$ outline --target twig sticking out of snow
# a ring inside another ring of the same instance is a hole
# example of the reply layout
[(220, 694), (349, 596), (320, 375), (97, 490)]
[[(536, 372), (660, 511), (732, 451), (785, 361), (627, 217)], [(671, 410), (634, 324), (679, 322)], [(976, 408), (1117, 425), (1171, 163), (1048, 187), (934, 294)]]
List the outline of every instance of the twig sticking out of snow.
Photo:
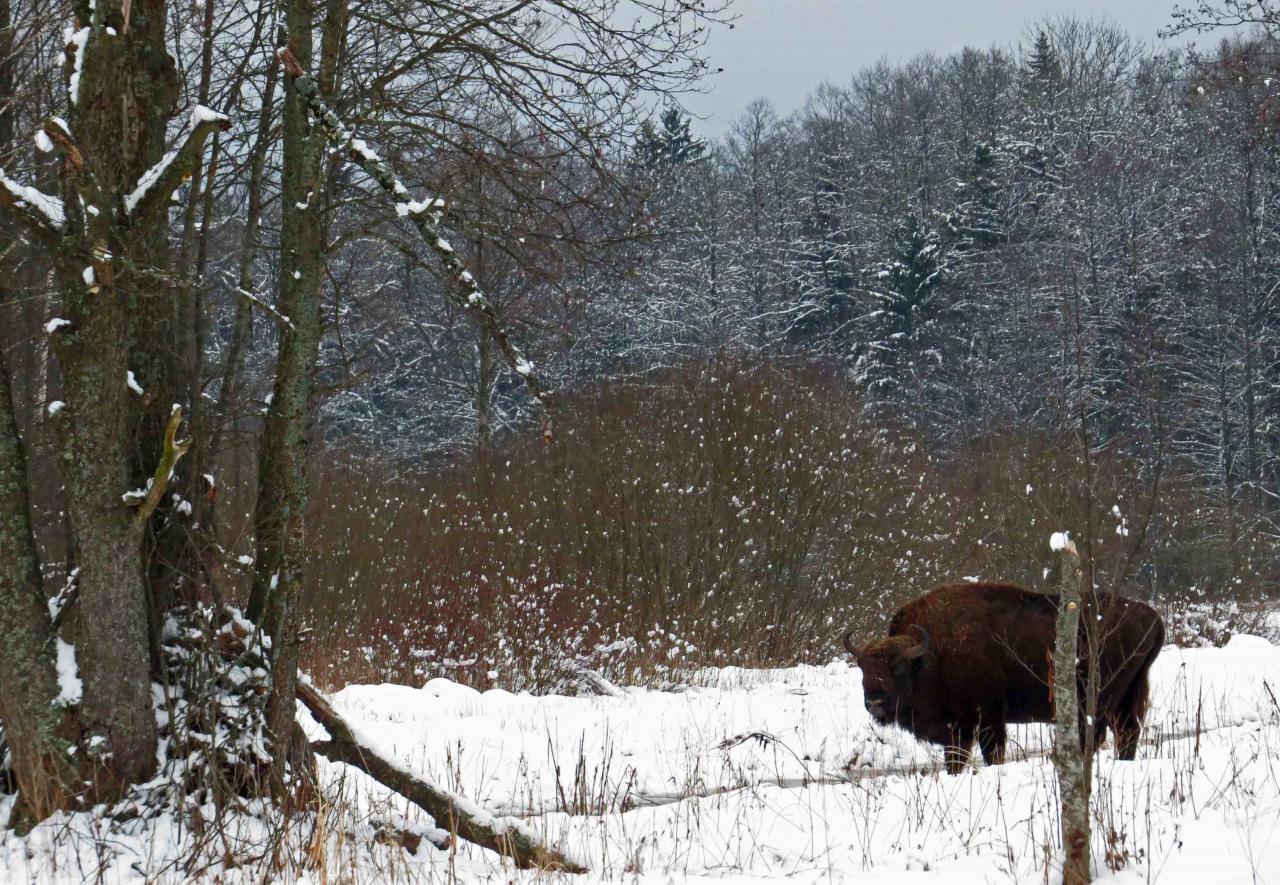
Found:
[(396, 204), (397, 213), (413, 222), (423, 239), (436, 255), (446, 275), (445, 294), (457, 306), (474, 314), (487, 334), (497, 343), (509, 365), (522, 379), (543, 412), (544, 434), (549, 440), (551, 433), (547, 393), (532, 364), (511, 339), (493, 307), (439, 228), (444, 206), (443, 200), (414, 201), (387, 163), (351, 132), (326, 104), (315, 81), (306, 73), (289, 48), (283, 47), (277, 54), (287, 73), (294, 78), (294, 87), (327, 137), (361, 167)]

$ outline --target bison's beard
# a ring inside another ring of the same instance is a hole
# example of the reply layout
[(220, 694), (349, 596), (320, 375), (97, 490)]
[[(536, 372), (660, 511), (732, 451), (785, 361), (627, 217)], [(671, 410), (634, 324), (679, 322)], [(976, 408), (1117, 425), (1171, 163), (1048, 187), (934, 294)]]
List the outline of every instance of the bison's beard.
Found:
[(901, 701), (893, 701), (868, 707), (868, 712), (874, 722), (882, 726), (899, 725), (906, 727), (906, 723), (910, 721), (910, 717)]
[(899, 699), (877, 718), (878, 723), (885, 726), (892, 725), (913, 732), (914, 718), (912, 709), (905, 699)]

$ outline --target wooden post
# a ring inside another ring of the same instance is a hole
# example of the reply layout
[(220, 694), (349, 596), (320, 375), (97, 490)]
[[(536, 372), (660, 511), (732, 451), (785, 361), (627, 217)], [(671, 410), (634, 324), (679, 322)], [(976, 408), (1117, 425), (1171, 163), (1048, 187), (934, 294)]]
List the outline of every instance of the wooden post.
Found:
[(1061, 799), (1061, 835), (1063, 847), (1063, 885), (1083, 885), (1090, 882), (1090, 827), (1089, 812), (1091, 785), (1085, 764), (1077, 674), (1082, 572), (1081, 562), (1075, 543), (1064, 533), (1055, 533), (1050, 540), (1051, 550), (1061, 553), (1060, 596), (1056, 627), (1053, 667), (1054, 681), (1055, 736), (1053, 758)]

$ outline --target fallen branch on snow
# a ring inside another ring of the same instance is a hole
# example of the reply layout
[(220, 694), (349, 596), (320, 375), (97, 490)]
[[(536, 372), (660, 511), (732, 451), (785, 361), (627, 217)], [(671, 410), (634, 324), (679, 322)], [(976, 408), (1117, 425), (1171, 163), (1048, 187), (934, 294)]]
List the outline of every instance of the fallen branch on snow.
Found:
[(421, 779), (362, 742), (345, 721), (304, 677), (297, 682), (298, 697), (314, 717), (329, 733), (331, 740), (312, 743), (313, 750), (331, 760), (354, 766), (430, 813), (439, 826), (445, 825), (462, 838), (511, 858), (519, 867), (580, 873), (587, 869), (544, 845), (530, 828), (514, 818), (495, 818), (466, 799), (451, 793)]
[[(466, 798), (443, 789), (421, 778), (382, 754), (359, 736), (301, 671), (295, 684), (297, 697), (329, 735), (329, 740), (311, 743), (313, 751), (331, 760), (353, 766), (430, 813), (437, 825), (468, 841), (512, 859), (519, 868), (580, 873), (588, 872), (586, 867), (569, 859), (559, 852), (542, 844), (538, 834), (522, 822), (512, 817), (495, 817)], [(221, 637), (226, 653), (257, 658), (247, 648), (246, 641), (256, 628), (237, 614), (224, 628)]]

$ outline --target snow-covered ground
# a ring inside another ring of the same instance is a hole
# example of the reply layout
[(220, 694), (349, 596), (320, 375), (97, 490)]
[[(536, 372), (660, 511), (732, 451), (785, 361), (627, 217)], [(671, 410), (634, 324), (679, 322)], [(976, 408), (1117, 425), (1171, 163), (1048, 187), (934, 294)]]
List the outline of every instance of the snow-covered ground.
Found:
[[(625, 689), (623, 697), (540, 697), (474, 690), (440, 679), (421, 687), (351, 686), (334, 695), (334, 705), (370, 740), (414, 770), (503, 813), (524, 815), (546, 838), (593, 869), (584, 879), (836, 880), (877, 883), (1054, 882), (1056, 791), (1043, 726), (1014, 729), (1010, 764), (950, 776), (940, 771), (940, 753), (897, 731), (873, 727), (862, 707), (859, 671), (839, 662), (822, 667), (709, 671), (684, 691)], [(1153, 671), (1152, 711), (1138, 762), (1116, 762), (1107, 748), (1098, 759), (1095, 805), (1095, 857), (1100, 879), (1113, 883), (1280, 883), (1280, 650), (1262, 639), (1237, 635), (1224, 649), (1164, 650)], [(454, 854), (424, 845), (414, 854), (369, 839), (380, 822), (427, 828), (426, 817), (349, 768), (326, 764), (323, 771), (341, 810), (313, 845), (306, 870), (289, 869), (281, 878), (314, 881), (508, 880), (547, 876), (517, 872), (488, 853), (462, 844)], [(10, 835), (0, 840), (0, 881), (121, 881), (146, 877), (182, 881), (191, 875), (167, 865), (180, 838), (152, 827), (92, 836), (85, 820), (61, 820), (22, 840)], [(262, 865), (211, 870), (221, 881), (260, 880)], [(125, 848), (108, 862), (103, 844)]]

